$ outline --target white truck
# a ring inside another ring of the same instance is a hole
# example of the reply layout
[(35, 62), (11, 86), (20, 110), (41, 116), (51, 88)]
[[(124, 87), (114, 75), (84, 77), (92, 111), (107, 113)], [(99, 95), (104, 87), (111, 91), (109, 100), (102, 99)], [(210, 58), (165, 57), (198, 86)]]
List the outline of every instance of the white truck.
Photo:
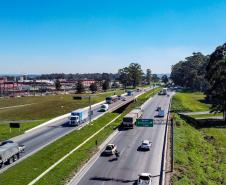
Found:
[(69, 124), (72, 126), (78, 126), (78, 125), (83, 123), (88, 119), (89, 113), (89, 109), (85, 108), (87, 109), (79, 109), (71, 112), (71, 114), (69, 118)]
[(168, 89), (167, 88), (163, 88), (162, 91), (163, 95), (167, 95), (167, 91)]
[(124, 117), (122, 123), (123, 128), (133, 128), (136, 122), (136, 120), (142, 116), (142, 110), (141, 108), (137, 108), (135, 109), (134, 109), (129, 113), (125, 116)]
[(20, 158), (20, 153), (23, 152), (24, 152), (25, 146), (23, 145), (20, 146), (16, 143), (12, 141), (3, 141), (0, 145), (0, 168), (4, 165), (10, 164), (14, 162)]

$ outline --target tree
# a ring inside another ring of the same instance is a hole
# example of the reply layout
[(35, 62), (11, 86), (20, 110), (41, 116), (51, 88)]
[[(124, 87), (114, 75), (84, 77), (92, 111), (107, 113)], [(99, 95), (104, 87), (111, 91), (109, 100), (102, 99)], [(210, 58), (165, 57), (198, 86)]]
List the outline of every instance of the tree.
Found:
[(205, 69), (208, 63), (209, 56), (206, 56), (199, 52), (195, 53), (193, 53), (193, 55), (186, 58), (185, 57), (185, 61), (181, 61), (176, 64), (172, 67), (172, 69), (170, 77), (173, 81), (175, 85), (177, 85), (194, 90), (203, 91), (207, 90), (208, 86), (208, 82), (205, 78), (206, 71)]
[(146, 81), (148, 85), (150, 85), (151, 79), (151, 69), (147, 69), (146, 72)]
[(89, 88), (91, 90), (89, 91), (96, 92), (97, 90), (97, 84), (96, 83), (92, 83)]
[(110, 85), (109, 86), (109, 81), (107, 80), (105, 80), (102, 85), (102, 89), (105, 91), (109, 89)]
[(134, 89), (135, 88), (137, 88), (135, 87), (141, 83), (141, 81), (143, 73), (142, 68), (141, 70), (141, 65), (137, 63), (131, 63), (128, 68), (129, 76), (130, 81), (131, 79), (131, 83)]
[(76, 89), (77, 93), (83, 93), (85, 90), (84, 86), (82, 82), (83, 81), (78, 80), (76, 85)]
[(120, 82), (124, 87), (125, 90), (127, 86), (131, 84), (130, 83), (129, 71), (128, 67), (126, 67), (122, 69), (119, 69), (118, 73), (119, 77), (118, 79)]
[(61, 88), (61, 84), (58, 78), (55, 82), (55, 88), (58, 92)]
[(210, 58), (208, 64), (206, 68), (207, 73), (206, 74), (206, 78), (208, 81), (210, 85), (210, 87), (207, 92), (207, 97), (210, 101), (212, 105), (211, 107), (211, 111), (214, 112), (223, 112), (224, 114), (224, 119), (226, 123), (226, 42), (224, 45), (217, 47), (215, 51), (210, 55)]
[(158, 82), (159, 82), (160, 78), (156, 75), (158, 74), (154, 74), (152, 75), (152, 79), (155, 83)]
[(167, 84), (169, 80), (168, 79), (167, 75), (163, 75), (161, 79), (163, 83)]

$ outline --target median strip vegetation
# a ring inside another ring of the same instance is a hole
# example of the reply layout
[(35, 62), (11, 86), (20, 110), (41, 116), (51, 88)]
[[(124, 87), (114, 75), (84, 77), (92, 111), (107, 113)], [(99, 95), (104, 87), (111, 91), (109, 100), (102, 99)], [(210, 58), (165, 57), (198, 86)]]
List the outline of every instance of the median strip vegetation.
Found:
[[(0, 184), (14, 185), (27, 184), (29, 183), (57, 161), (84, 141), (89, 137), (99, 130), (112, 120), (119, 114), (116, 113), (108, 113), (100, 118), (94, 121), (92, 125), (91, 124), (84, 127), (78, 131), (74, 131), (51, 144), (46, 147), (23, 161), (12, 167), (5, 172), (0, 175)], [(102, 143), (116, 128), (121, 122), (122, 118), (125, 113), (129, 111), (133, 108), (139, 106), (144, 103), (147, 99), (153, 95), (153, 91), (149, 91), (137, 98), (137, 101), (129, 105), (124, 113), (113, 123), (108, 126), (104, 129), (90, 141), (88, 142), (57, 166), (39, 181), (38, 180), (37, 184), (63, 184), (97, 151), (96, 140), (98, 145)], [(14, 178), (16, 173), (18, 178)], [(158, 89), (154, 90), (157, 92)]]
[[(225, 156), (226, 148), (226, 126), (217, 126), (211, 121), (205, 124), (201, 124), (197, 123), (195, 126), (191, 119), (186, 119), (191, 116), (181, 116), (175, 113), (174, 114), (174, 118), (175, 128), (174, 132), (175, 140), (174, 138), (175, 144), (174, 148), (175, 154), (175, 159), (174, 172), (172, 182), (173, 185), (206, 184), (216, 185), (221, 184), (226, 184), (226, 154)], [(194, 93), (186, 93), (188, 94), (183, 93), (182, 97), (188, 97), (188, 99), (180, 98), (181, 94), (182, 93), (178, 93), (173, 99), (172, 103), (172, 107), (177, 108), (177, 110), (181, 110), (180, 107), (189, 107), (191, 104), (187, 102), (198, 94)], [(210, 105), (205, 105), (203, 100), (196, 97), (193, 101), (193, 107), (189, 110), (200, 110), (204, 111)]]

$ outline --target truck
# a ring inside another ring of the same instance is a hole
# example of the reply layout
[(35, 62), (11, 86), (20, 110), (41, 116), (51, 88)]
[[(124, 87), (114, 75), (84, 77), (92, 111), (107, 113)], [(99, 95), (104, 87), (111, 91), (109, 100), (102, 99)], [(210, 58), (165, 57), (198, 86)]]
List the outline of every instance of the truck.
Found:
[(164, 117), (165, 115), (164, 109), (163, 111), (161, 108), (158, 112), (158, 117)]
[(117, 101), (118, 99), (118, 97), (116, 96), (109, 96), (111, 97), (106, 97), (106, 102), (107, 104), (111, 104)]
[(163, 88), (162, 91), (163, 95), (167, 95), (167, 88)]
[(133, 128), (135, 123), (136, 123), (136, 120), (142, 116), (142, 112), (141, 108), (137, 108), (135, 109), (134, 109), (126, 115), (124, 117), (122, 123), (123, 128)]
[(133, 96), (134, 92), (132, 91), (127, 91), (127, 96)]
[(69, 118), (69, 124), (72, 126), (78, 126), (80, 124), (84, 123), (87, 119), (89, 115), (89, 111), (86, 107), (86, 109), (79, 109), (71, 112), (71, 114)]
[(12, 141), (3, 141), (0, 145), (0, 168), (4, 165), (10, 164), (14, 162), (20, 158), (20, 153), (24, 152), (25, 147), (24, 145), (20, 145), (20, 146), (16, 143)]

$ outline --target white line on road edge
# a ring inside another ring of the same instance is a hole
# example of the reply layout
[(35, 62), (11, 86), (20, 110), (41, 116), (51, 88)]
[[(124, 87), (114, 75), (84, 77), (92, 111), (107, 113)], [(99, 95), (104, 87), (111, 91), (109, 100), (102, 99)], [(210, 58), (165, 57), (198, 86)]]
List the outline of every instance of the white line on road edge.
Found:
[(77, 150), (80, 148), (86, 143), (90, 140), (100, 132), (106, 127), (116, 120), (116, 118), (117, 120), (120, 115), (121, 117), (121, 114), (119, 115), (111, 121), (98, 131), (94, 134), (88, 138), (83, 142), (67, 154), (63, 157), (60, 159), (55, 163), (51, 166), (45, 171), (32, 181), (27, 185), (32, 185), (39, 181), (40, 179), (53, 169), (60, 163), (65, 159), (75, 152)]
[(83, 177), (87, 172), (93, 165), (97, 160), (103, 149), (107, 144), (108, 143), (120, 132), (117, 130), (115, 130), (99, 147), (98, 146), (99, 150), (84, 166), (75, 174), (75, 176), (66, 184), (69, 185), (74, 185), (78, 184)]

